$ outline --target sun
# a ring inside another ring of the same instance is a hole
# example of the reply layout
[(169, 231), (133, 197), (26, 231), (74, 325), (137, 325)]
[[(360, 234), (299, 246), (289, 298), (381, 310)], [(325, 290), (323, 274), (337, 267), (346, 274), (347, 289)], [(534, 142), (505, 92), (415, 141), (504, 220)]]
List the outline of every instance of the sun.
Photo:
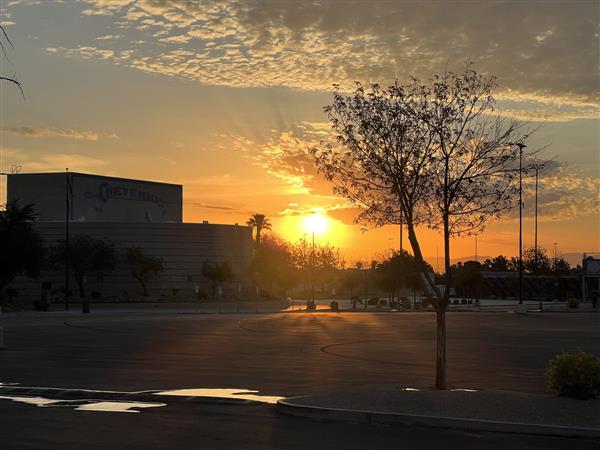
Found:
[(326, 217), (319, 213), (315, 213), (315, 214), (308, 216), (304, 218), (304, 227), (307, 233), (314, 233), (319, 235), (324, 233), (327, 229), (329, 225), (329, 221)]

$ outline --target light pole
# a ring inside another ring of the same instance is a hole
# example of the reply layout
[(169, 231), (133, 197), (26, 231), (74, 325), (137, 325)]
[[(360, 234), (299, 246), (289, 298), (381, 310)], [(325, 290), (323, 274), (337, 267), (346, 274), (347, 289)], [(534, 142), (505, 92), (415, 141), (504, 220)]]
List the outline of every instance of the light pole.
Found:
[(554, 269), (556, 272), (557, 264), (557, 242), (554, 242), (554, 259), (553, 263)]
[(517, 143), (515, 144), (519, 149), (519, 282), (518, 295), (519, 299), (516, 312), (520, 314), (524, 314), (527, 312), (527, 308), (523, 301), (522, 295), (523, 285), (523, 271), (522, 248), (522, 214), (523, 210), (522, 195), (523, 191), (522, 180), (522, 166), (523, 150), (527, 146), (522, 143)]

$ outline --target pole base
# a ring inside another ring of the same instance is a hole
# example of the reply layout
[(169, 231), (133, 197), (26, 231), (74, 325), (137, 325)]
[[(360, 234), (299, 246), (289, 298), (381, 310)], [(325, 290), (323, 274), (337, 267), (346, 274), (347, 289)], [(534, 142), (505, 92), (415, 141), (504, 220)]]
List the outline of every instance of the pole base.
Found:
[(520, 303), (516, 305), (515, 312), (518, 314), (527, 314), (527, 305), (524, 303)]

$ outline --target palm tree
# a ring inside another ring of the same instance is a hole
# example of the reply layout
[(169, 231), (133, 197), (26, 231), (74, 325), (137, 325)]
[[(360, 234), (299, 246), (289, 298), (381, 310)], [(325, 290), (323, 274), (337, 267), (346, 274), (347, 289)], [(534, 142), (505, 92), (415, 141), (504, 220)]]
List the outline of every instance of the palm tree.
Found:
[(268, 218), (263, 214), (258, 214), (258, 213), (251, 216), (246, 223), (249, 227), (256, 228), (256, 246), (260, 245), (261, 234), (262, 230), (271, 230), (271, 224)]
[(43, 261), (44, 251), (41, 237), (33, 227), (37, 217), (33, 205), (28, 204), (21, 207), (16, 200), (8, 202), (4, 211), (0, 211), (0, 298), (4, 289), (19, 275), (26, 275), (34, 278), (38, 276)]

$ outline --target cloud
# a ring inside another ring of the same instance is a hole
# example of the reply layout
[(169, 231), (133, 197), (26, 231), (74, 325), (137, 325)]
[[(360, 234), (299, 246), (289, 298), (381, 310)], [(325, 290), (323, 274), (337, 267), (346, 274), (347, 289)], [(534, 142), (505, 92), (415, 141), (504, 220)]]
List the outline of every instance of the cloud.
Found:
[(5, 148), (3, 152), (3, 160), (8, 162), (15, 161), (21, 166), (22, 172), (46, 172), (63, 171), (67, 166), (71, 171), (82, 172), (96, 173), (103, 168), (109, 165), (109, 161), (91, 157), (82, 154), (68, 153), (57, 153), (37, 155), (18, 149)]
[(263, 143), (259, 143), (238, 135), (231, 136), (233, 147), (264, 169), (270, 174), (285, 182), (290, 188), (289, 194), (308, 194), (320, 196), (331, 197), (331, 185), (318, 173), (310, 151), (329, 135), (328, 124), (304, 122), (291, 127), (280, 133), (275, 132)]
[[(354, 80), (388, 83), (396, 77), (404, 79), (410, 75), (426, 78), (446, 68), (456, 69), (467, 59), (473, 60), (477, 69), (498, 76), (500, 84), (500, 97), (517, 101), (535, 100), (548, 105), (586, 105), (587, 110), (573, 117), (595, 118), (600, 110), (600, 93), (598, 89), (598, 38), (597, 7), (594, 2), (522, 2), (511, 0), (487, 2), (425, 2), (419, 5), (409, 2), (326, 1), (320, 2), (270, 2), (163, 0), (83, 0), (87, 7), (82, 14), (114, 16), (125, 30), (152, 30), (154, 38), (137, 50), (125, 64), (144, 71), (192, 79), (208, 84), (240, 87), (251, 86), (285, 86), (302, 89), (329, 90), (334, 83), (350, 86)], [(121, 53), (111, 48), (93, 50), (84, 46), (73, 50), (69, 56), (95, 57), (123, 62)], [(532, 114), (535, 120), (567, 120), (570, 115), (542, 110)]]
[[(262, 145), (241, 136), (233, 136), (234, 147), (244, 155), (258, 165), (290, 186), (292, 193), (309, 195), (308, 199), (304, 205), (290, 205), (279, 213), (283, 215), (303, 215), (313, 212), (316, 207), (346, 224), (351, 224), (360, 212), (355, 206), (332, 194), (332, 184), (325, 180), (317, 171), (309, 150), (329, 137), (329, 124), (322, 122), (315, 123), (303, 122), (279, 133), (274, 133)], [(539, 179), (539, 219), (544, 220), (563, 220), (593, 214), (600, 215), (600, 179), (584, 175), (578, 167), (557, 160), (543, 160), (534, 162), (543, 166)], [(533, 217), (535, 180), (532, 172), (524, 178), (524, 217)], [(512, 221), (518, 216), (518, 209), (515, 208), (501, 220)], [(524, 161), (526, 166), (535, 161)]]
[[(27, 137), (37, 138), (58, 137), (72, 139), (77, 139), (93, 141), (97, 141), (99, 137), (98, 133), (93, 131), (85, 130), (63, 129), (37, 127), (29, 127), (24, 126), (20, 127), (4, 127), (0, 130)], [(107, 137), (115, 138), (118, 136), (112, 134)]]

